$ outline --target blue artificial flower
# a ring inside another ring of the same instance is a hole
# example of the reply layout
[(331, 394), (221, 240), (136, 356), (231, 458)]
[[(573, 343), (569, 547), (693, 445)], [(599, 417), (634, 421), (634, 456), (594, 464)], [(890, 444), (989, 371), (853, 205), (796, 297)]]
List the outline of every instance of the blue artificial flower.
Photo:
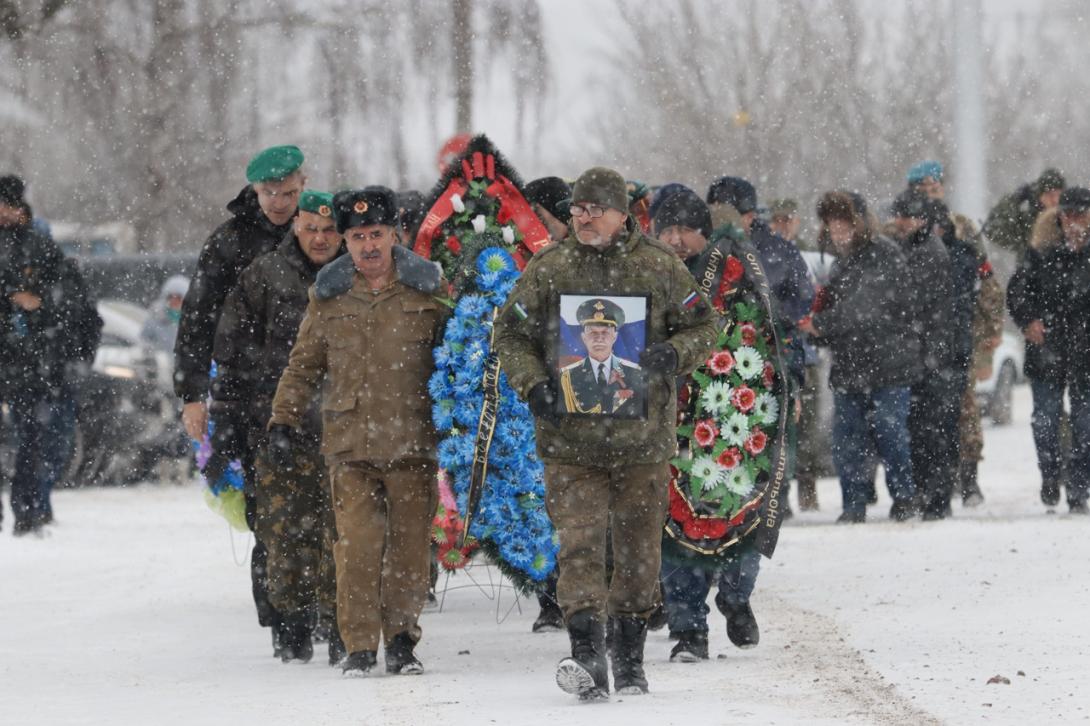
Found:
[(448, 372), (441, 367), (436, 370), (429, 379), (428, 386), (429, 396), (435, 401), (453, 397), (453, 387)]
[(517, 274), (517, 267), (512, 256), (504, 250), (498, 247), (490, 247), (481, 251), (477, 258), (477, 270), (480, 275), (493, 274), (504, 277), (513, 273)]
[(458, 302), (455, 308), (455, 315), (475, 320), (486, 320), (491, 316), (492, 306), (487, 298), (477, 294), (465, 294)]
[(438, 432), (445, 432), (453, 428), (454, 422), (454, 403), (453, 399), (441, 399), (432, 405), (432, 418), (434, 426)]

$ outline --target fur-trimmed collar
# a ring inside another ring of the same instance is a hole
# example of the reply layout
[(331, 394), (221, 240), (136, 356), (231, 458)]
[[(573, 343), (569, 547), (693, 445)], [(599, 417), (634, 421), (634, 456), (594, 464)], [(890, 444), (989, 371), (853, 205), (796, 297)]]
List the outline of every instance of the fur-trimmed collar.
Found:
[[(442, 280), (440, 267), (437, 263), (425, 260), (401, 245), (396, 245), (392, 251), (398, 281), (425, 294), (433, 295), (442, 291)], [(315, 283), (315, 295), (320, 300), (328, 300), (348, 292), (354, 286), (356, 270), (351, 254), (345, 254), (322, 268)]]
[(1063, 234), (1059, 219), (1059, 211), (1058, 206), (1040, 213), (1033, 227), (1030, 242), (1030, 247), (1038, 252), (1044, 252), (1063, 243)]

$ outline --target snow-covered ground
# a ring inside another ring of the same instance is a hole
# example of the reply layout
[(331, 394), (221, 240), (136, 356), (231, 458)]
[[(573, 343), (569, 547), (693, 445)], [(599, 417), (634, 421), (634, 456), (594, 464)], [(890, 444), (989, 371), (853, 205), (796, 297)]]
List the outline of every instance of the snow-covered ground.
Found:
[[(1028, 391), (1017, 393), (1014, 425), (988, 429), (982, 478), (987, 504), (946, 522), (895, 525), (884, 518), (889, 502), (884, 496), (864, 526), (834, 526), (840, 493), (834, 479), (820, 482), (821, 512), (802, 514), (785, 528), (775, 560), (766, 561), (753, 603), (763, 631), (760, 647), (742, 652), (729, 645), (721, 618), (713, 615), (712, 660), (695, 665), (669, 664), (666, 633), (652, 633), (647, 644), (649, 696), (616, 698), (609, 704), (580, 705), (553, 685), (553, 665), (566, 652), (566, 635), (530, 635), (535, 605), (523, 602), (519, 613), (509, 590), (490, 600), (486, 567), (475, 568), (476, 589), (464, 574), (450, 580), (443, 611), (426, 613), (420, 655), (428, 670), (425, 676), (343, 680), (324, 663), (324, 646), (311, 664), (284, 666), (271, 657), (267, 631), (256, 627), (244, 557), (248, 543), (205, 507), (197, 484), (58, 492), (55, 500), (58, 522), (47, 539), (12, 539), (8, 515), (0, 547), (0, 722), (7, 724), (55, 723), (168, 724), (548, 724), (907, 723), (1061, 723), (1090, 719), (1084, 684), (1090, 679), (1089, 590), (1090, 520), (1046, 511), (1037, 498), (1038, 481), (1028, 425)], [(1010, 682), (988, 684), (993, 675)]]

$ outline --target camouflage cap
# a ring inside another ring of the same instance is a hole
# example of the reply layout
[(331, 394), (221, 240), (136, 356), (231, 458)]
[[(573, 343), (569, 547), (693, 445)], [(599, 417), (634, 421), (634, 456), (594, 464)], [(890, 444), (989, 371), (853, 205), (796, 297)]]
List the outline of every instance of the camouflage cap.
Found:
[(249, 162), (246, 169), (246, 179), (251, 184), (282, 179), (296, 171), (302, 166), (304, 159), (303, 153), (296, 145), (283, 145), (266, 148), (254, 155)]
[(603, 167), (594, 167), (584, 172), (576, 181), (572, 189), (572, 202), (575, 204), (592, 203), (622, 211), (628, 211), (628, 197), (626, 181), (623, 176), (614, 170)]
[(313, 213), (325, 217), (332, 217), (333, 211), (333, 195), (330, 193), (307, 189), (301, 194), (298, 206), (301, 211)]

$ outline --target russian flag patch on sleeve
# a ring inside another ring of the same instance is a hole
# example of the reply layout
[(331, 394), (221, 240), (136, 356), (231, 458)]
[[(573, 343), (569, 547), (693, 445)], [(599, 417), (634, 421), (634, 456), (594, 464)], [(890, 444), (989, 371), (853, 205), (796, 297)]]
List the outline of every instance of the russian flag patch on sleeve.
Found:
[(683, 302), (683, 306), (690, 309), (694, 307), (699, 302), (700, 298), (698, 291), (692, 291), (689, 296), (685, 298)]

